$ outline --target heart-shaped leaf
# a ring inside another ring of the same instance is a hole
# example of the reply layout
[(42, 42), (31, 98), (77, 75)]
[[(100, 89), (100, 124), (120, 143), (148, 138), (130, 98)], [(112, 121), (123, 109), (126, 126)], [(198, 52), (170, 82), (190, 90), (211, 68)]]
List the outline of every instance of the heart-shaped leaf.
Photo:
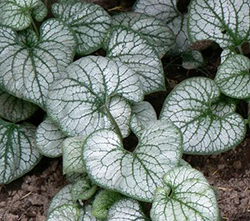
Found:
[[(143, 100), (143, 92), (141, 88), (140, 82), (134, 71), (130, 70), (127, 66), (119, 62), (116, 62), (104, 57), (89, 56), (78, 60), (70, 65), (66, 70), (67, 74), (52, 85), (48, 96), (47, 105), (48, 113), (53, 120), (58, 124), (63, 131), (70, 136), (84, 136), (89, 134), (96, 130), (107, 127), (111, 127), (116, 120), (114, 111), (118, 111), (118, 113), (130, 113), (130, 111), (122, 110), (120, 109), (128, 107), (123, 102), (112, 104), (110, 105), (110, 99), (116, 94), (120, 95), (124, 98), (137, 102)], [(119, 115), (119, 119), (130, 118), (130, 116), (124, 116), (121, 118)], [(109, 105), (112, 106), (113, 113), (108, 109)]]
[(136, 72), (140, 79), (143, 89), (145, 93), (150, 93), (156, 91), (165, 89), (163, 70), (161, 61), (153, 47), (139, 34), (132, 30), (121, 26), (116, 26), (118, 27), (113, 27), (109, 34), (109, 38), (106, 43), (105, 47), (107, 51), (107, 57), (108, 57), (114, 60), (119, 61), (127, 65)]
[(119, 192), (130, 197), (150, 202), (152, 201), (153, 193), (157, 186), (161, 186), (162, 179), (163, 174), (170, 169), (178, 165), (182, 154), (182, 137), (180, 131), (171, 123), (157, 122), (149, 126), (139, 137), (139, 143), (134, 152), (132, 153), (124, 149), (121, 139), (113, 131), (105, 129), (97, 131), (92, 134), (87, 138), (83, 147), (83, 159), (85, 163), (87, 172), (96, 183), (102, 187)]
[(119, 193), (106, 190), (101, 190), (95, 198), (93, 202), (93, 214), (96, 218), (101, 219), (106, 219), (107, 217), (109, 208), (117, 201), (123, 198), (123, 196)]
[(74, 52), (76, 43), (74, 37), (69, 28), (65, 27), (62, 23), (54, 19), (50, 19), (43, 23), (40, 30), (41, 32), (40, 40), (38, 40), (35, 33), (30, 29), (17, 34), (17, 33), (10, 28), (2, 26), (0, 26), (0, 37), (1, 41), (0, 48), (0, 85), (8, 92), (20, 98), (31, 101), (44, 108), (44, 100), (47, 95), (49, 86), (66, 66), (73, 60)]
[(203, 154), (210, 154), (223, 152), (236, 146), (244, 139), (246, 130), (243, 118), (238, 114), (234, 112), (234, 105), (228, 105), (227, 103), (218, 101), (220, 96), (220, 90), (213, 80), (201, 77), (197, 77), (188, 79), (180, 83), (169, 95), (166, 99), (163, 108), (160, 119), (171, 120), (176, 126), (180, 128), (183, 134), (184, 148), (184, 153)]
[(206, 0), (208, 1), (192, 0), (189, 9), (189, 23), (188, 21), (189, 34), (192, 41), (203, 40), (213, 40), (217, 42), (222, 48), (234, 48), (235, 46), (239, 46), (244, 42), (250, 41), (250, 22), (249, 24), (250, 16), (250, 2), (247, 0)]
[(122, 199), (117, 202), (110, 208), (108, 212), (108, 216), (107, 221), (136, 221), (147, 221), (148, 219), (142, 211), (139, 204), (136, 200), (130, 199)]
[(0, 146), (0, 184), (7, 184), (23, 175), (31, 170), (40, 160), (41, 156), (36, 147), (35, 142), (35, 131), (36, 129), (34, 125), (28, 124), (17, 125), (12, 123), (6, 122), (0, 119), (0, 141), (1, 139)]
[(160, 57), (163, 57), (166, 52), (170, 50), (173, 46), (175, 42), (175, 36), (172, 30), (163, 22), (162, 21), (144, 14), (132, 12), (128, 12), (126, 13), (121, 13), (112, 17), (112, 23), (113, 25), (122, 26), (126, 27), (135, 31), (143, 35), (143, 36), (155, 49)]
[(71, 204), (65, 204), (59, 207), (58, 207), (52, 211), (49, 215), (47, 219), (47, 221), (79, 221), (80, 219), (80, 211), (78, 207)]
[(75, 2), (62, 1), (53, 5), (52, 10), (53, 14), (60, 19), (73, 30), (76, 36), (78, 44), (77, 47), (77, 53), (83, 55), (89, 54), (93, 52), (102, 47), (102, 44), (111, 24), (111, 19), (107, 12), (102, 8), (98, 5), (80, 2), (75, 1)]
[(201, 220), (212, 221), (219, 221), (220, 219), (218, 207), (214, 190), (210, 187), (204, 176), (198, 171), (194, 169), (185, 167), (180, 167), (172, 170), (167, 173), (163, 178), (164, 182), (164, 187), (157, 189), (151, 211), (150, 215), (153, 221), (161, 221), (165, 220), (174, 221), (193, 220), (197, 221)]
[(38, 127), (36, 133), (36, 143), (39, 151), (42, 155), (53, 158), (58, 157), (62, 155), (62, 144), (66, 137), (54, 123), (47, 117)]
[(217, 72), (215, 80), (221, 91), (226, 95), (233, 98), (241, 99), (245, 99), (250, 98), (250, 76), (249, 72), (250, 68), (250, 60), (246, 57), (242, 55), (236, 55), (229, 57), (226, 61), (221, 64)]
[(138, 136), (142, 134), (149, 126), (157, 121), (157, 116), (153, 107), (151, 104), (145, 101), (144, 101), (137, 103), (133, 104), (132, 108), (132, 112), (133, 114), (131, 120), (130, 126), (133, 132)]
[(30, 117), (38, 110), (38, 106), (35, 105), (31, 103), (20, 99), (5, 92), (1, 90), (0, 91), (0, 117), (1, 117), (15, 123), (21, 121), (22, 121)]
[(42, 21), (46, 16), (48, 12), (46, 7), (42, 1), (40, 0), (22, 0), (24, 1), (16, 0), (5, 0), (0, 2), (0, 24), (8, 26), (18, 31), (23, 30), (27, 28), (31, 25), (32, 21), (32, 17), (33, 17), (38, 21)]
[(82, 161), (82, 147), (85, 140), (85, 138), (83, 137), (71, 137), (73, 138), (68, 138), (64, 141), (62, 146), (63, 154), (63, 172), (64, 174), (79, 173), (84, 173), (86, 172), (85, 167)]

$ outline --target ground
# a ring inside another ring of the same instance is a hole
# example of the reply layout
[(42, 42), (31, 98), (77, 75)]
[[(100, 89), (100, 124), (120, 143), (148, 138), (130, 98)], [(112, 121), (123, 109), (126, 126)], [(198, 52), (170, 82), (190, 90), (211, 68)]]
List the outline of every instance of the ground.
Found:
[[(184, 159), (188, 161), (192, 166), (202, 172), (216, 191), (221, 215), (223, 221), (250, 221), (250, 136), (248, 135), (242, 143), (234, 149), (222, 154), (210, 156), (202, 156), (184, 155)], [(6, 186), (0, 186), (0, 220), (7, 221), (44, 221), (46, 218), (46, 213), (51, 199), (67, 182), (62, 174), (62, 162), (61, 158), (55, 159), (51, 159), (44, 157), (40, 163), (30, 173)], [(164, 100), (173, 87), (181, 81), (191, 76), (208, 75), (213, 78), (217, 68), (220, 63), (220, 56), (221, 50), (215, 45), (208, 43), (209, 48), (202, 50), (205, 60), (204, 69), (207, 72), (193, 71), (188, 71), (180, 67), (180, 58), (163, 58), (164, 67), (166, 78), (167, 91), (153, 94), (145, 98), (152, 103), (158, 113), (162, 106)], [(134, 1), (102, 0), (91, 0), (100, 4), (107, 9), (115, 8), (117, 6), (122, 5), (127, 11)], [(246, 118), (247, 111), (245, 102), (239, 105), (238, 111)], [(201, 47), (197, 44), (195, 47)]]

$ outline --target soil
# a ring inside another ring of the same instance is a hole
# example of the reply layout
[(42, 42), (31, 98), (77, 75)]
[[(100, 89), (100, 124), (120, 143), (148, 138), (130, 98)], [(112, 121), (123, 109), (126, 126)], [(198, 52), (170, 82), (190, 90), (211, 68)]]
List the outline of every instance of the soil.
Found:
[[(250, 137), (248, 131), (248, 135), (242, 143), (234, 149), (222, 154), (210, 156), (201, 156), (185, 155), (184, 159), (188, 161), (192, 166), (202, 172), (206, 177), (217, 193), (221, 217), (223, 221), (250, 221)], [(23, 177), (5, 186), (0, 186), (0, 220), (7, 221), (44, 221), (46, 218), (46, 213), (51, 199), (67, 182), (62, 174), (62, 162), (61, 158), (51, 159), (44, 157), (40, 163), (30, 172)], [(221, 49), (216, 45), (209, 42), (193, 45), (193, 47), (202, 50), (205, 61), (204, 68), (197, 70), (186, 70), (181, 67), (181, 57), (169, 58), (163, 58), (163, 62), (166, 76), (167, 91), (155, 93), (146, 97), (146, 100), (152, 103), (159, 115), (163, 102), (170, 91), (181, 81), (189, 77), (196, 76), (208, 76), (213, 78), (220, 63), (220, 57)], [(113, 12), (113, 10), (129, 10), (134, 0), (127, 1), (123, 0), (92, 0)], [(238, 110), (245, 118), (247, 114), (246, 103), (240, 103)], [(135, 147), (137, 140), (133, 138), (132, 146)], [(44, 1), (49, 3), (49, 5), (57, 0), (49, 1)], [(126, 146), (130, 145), (129, 141)], [(39, 119), (43, 119), (41, 115)]]

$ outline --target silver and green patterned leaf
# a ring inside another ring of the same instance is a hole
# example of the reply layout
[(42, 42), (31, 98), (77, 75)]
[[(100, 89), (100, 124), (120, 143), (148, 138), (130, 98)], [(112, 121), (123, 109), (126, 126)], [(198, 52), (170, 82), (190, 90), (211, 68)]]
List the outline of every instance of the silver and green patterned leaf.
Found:
[(162, 21), (144, 14), (132, 12), (128, 12), (126, 13), (121, 13), (112, 17), (112, 23), (113, 25), (122, 26), (129, 28), (137, 32), (143, 36), (155, 49), (160, 57), (163, 57), (166, 52), (170, 50), (173, 46), (175, 42), (175, 36), (172, 30)]
[(121, 26), (113, 27), (109, 34), (109, 38), (106, 43), (105, 47), (107, 51), (107, 57), (108, 57), (114, 60), (119, 61), (129, 66), (133, 70), (134, 70), (139, 77), (144, 91), (146, 94), (156, 91), (165, 89), (164, 78), (163, 73), (163, 69), (161, 61), (153, 47), (139, 34), (132, 30)]
[(90, 199), (95, 193), (96, 192), (98, 187), (96, 185), (92, 185), (89, 179), (87, 178), (83, 179), (82, 179), (73, 184), (72, 187), (71, 193), (72, 195), (72, 199), (75, 203), (77, 200), (84, 201)]
[(81, 216), (80, 221), (101, 221), (101, 220), (96, 218), (96, 217), (93, 216), (93, 208), (91, 203), (90, 203), (86, 205), (85, 205), (83, 209), (81, 211)]
[(34, 32), (30, 29), (17, 34), (17, 33), (10, 28), (2, 26), (0, 26), (0, 36), (1, 40), (0, 49), (0, 84), (4, 89), (6, 91), (22, 99), (34, 102), (35, 103), (44, 108), (45, 96), (46, 98), (50, 84), (60, 75), (62, 71), (73, 59), (76, 44), (75, 39), (69, 28), (65, 27), (62, 23), (54, 19), (50, 19), (43, 23), (40, 30), (41, 34), (39, 41)]
[(142, 134), (150, 125), (150, 124), (154, 124), (157, 120), (157, 116), (155, 111), (153, 107), (149, 102), (143, 101), (141, 102), (139, 102), (132, 105), (132, 113), (133, 113), (130, 124), (131, 130), (138, 136)]
[(82, 149), (85, 138), (83, 137), (71, 137), (73, 138), (68, 138), (65, 140), (64, 141), (62, 145), (63, 155), (63, 174), (81, 173), (85, 173), (85, 167), (82, 161)]
[(1, 90), (0, 91), (0, 117), (1, 117), (15, 123), (16, 122), (22, 121), (30, 117), (38, 110), (38, 106), (35, 105), (31, 103), (18, 98), (7, 93)]
[(85, 178), (87, 175), (86, 173), (72, 173), (70, 174), (66, 174), (65, 178), (67, 178), (65, 179), (71, 183), (73, 183)]
[(106, 219), (107, 217), (109, 208), (117, 201), (123, 198), (123, 197), (120, 193), (106, 190), (101, 190), (96, 196), (93, 202), (93, 214), (96, 218), (101, 219)]
[(36, 133), (36, 142), (38, 149), (42, 155), (54, 158), (54, 157), (58, 157), (62, 155), (62, 144), (66, 137), (54, 123), (47, 117), (38, 127)]
[(230, 97), (240, 99), (245, 99), (250, 98), (250, 76), (249, 72), (250, 68), (250, 60), (246, 57), (242, 55), (233, 55), (220, 65), (217, 72), (215, 80), (221, 91), (221, 92)]
[(108, 212), (108, 216), (107, 221), (146, 221), (148, 220), (140, 207), (139, 203), (135, 200), (131, 199), (122, 199), (118, 201), (110, 208)]
[(213, 80), (201, 77), (197, 77), (195, 78), (191, 78), (180, 83), (169, 95), (166, 99), (163, 108), (160, 119), (170, 120), (178, 127), (179, 127), (183, 134), (184, 144), (184, 153), (206, 154), (219, 153), (232, 148), (239, 144), (245, 137), (246, 130), (243, 118), (238, 114), (234, 112), (235, 106), (225, 102), (219, 103), (220, 94), (220, 90)]
[[(116, 119), (112, 117), (109, 109), (110, 99), (117, 94), (129, 100), (137, 102), (141, 101), (143, 98), (143, 93), (140, 82), (134, 71), (130, 69), (125, 65), (120, 62), (111, 60), (107, 58), (94, 56), (87, 56), (89, 57), (82, 58), (71, 64), (66, 70), (66, 76), (59, 79), (51, 86), (47, 101), (47, 107), (49, 116), (59, 125), (63, 132), (71, 136), (83, 136), (88, 135), (94, 131), (106, 127), (110, 128), (112, 124)], [(114, 108), (112, 115), (117, 115), (114, 113), (116, 109), (120, 113), (128, 113), (129, 111), (119, 109), (127, 107), (127, 106), (120, 103), (118, 109)], [(118, 121), (123, 120), (125, 119), (119, 117)]]
[(107, 12), (102, 8), (98, 5), (80, 2), (74, 2), (62, 1), (64, 2), (54, 4), (52, 8), (53, 14), (60, 19), (73, 30), (76, 36), (78, 44), (77, 47), (77, 53), (83, 55), (89, 54), (93, 52), (102, 47), (102, 44), (111, 24), (111, 19)]
[(41, 156), (35, 145), (35, 132), (36, 128), (32, 125), (27, 123), (19, 125), (3, 121), (4, 120), (0, 119), (0, 141), (1, 139), (0, 146), (0, 184), (7, 184), (23, 175), (31, 170), (40, 160)]
[(144, 201), (151, 202), (152, 200), (154, 191), (157, 187), (162, 185), (162, 175), (172, 168), (178, 165), (182, 154), (182, 136), (179, 130), (171, 123), (160, 122), (150, 125), (138, 138), (140, 142), (133, 153), (129, 152), (123, 148), (122, 142), (119, 136), (111, 130), (104, 129), (94, 132), (86, 139), (83, 150), (83, 158), (88, 174), (99, 186), (115, 191), (119, 192), (130, 197)]
[(210, 186), (203, 175), (198, 171), (194, 169), (187, 167), (178, 167), (168, 172), (163, 178), (164, 182), (164, 187), (158, 188), (156, 192), (150, 215), (152, 220), (153, 221), (185, 221), (189, 220), (202, 221), (219, 221), (220, 217), (218, 207), (214, 190)]
[(204, 62), (201, 52), (194, 50), (192, 51), (188, 51), (182, 55), (182, 59), (183, 59), (182, 63), (182, 67), (186, 69), (195, 69), (203, 65)]
[(224, 49), (221, 54), (220, 56), (221, 58), (221, 63), (222, 63), (231, 56), (238, 54), (236, 52), (232, 51), (229, 49)]
[(192, 0), (189, 9), (189, 20), (188, 25), (189, 31), (189, 35), (192, 41), (203, 40), (213, 40), (217, 42), (222, 49), (229, 48), (234, 48), (235, 46), (239, 46), (244, 42), (248, 42), (250, 39), (249, 31), (250, 33), (250, 2), (247, 0), (210, 0), (204, 1), (196, 0)]
[(65, 204), (59, 207), (58, 207), (51, 212), (48, 217), (46, 221), (80, 221), (80, 209), (78, 207), (71, 204)]
[(48, 12), (45, 5), (44, 4), (41, 0), (1, 0), (0, 5), (0, 24), (8, 26), (18, 31), (23, 30), (29, 27), (33, 21), (32, 22), (32, 17), (33, 17), (38, 21), (42, 21), (46, 16)]

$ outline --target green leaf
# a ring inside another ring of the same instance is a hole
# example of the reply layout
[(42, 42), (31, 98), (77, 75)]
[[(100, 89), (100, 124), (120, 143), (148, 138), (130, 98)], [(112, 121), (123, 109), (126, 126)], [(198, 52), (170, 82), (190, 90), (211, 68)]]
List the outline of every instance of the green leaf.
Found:
[(47, 117), (38, 127), (36, 133), (36, 142), (39, 152), (45, 156), (54, 158), (62, 155), (62, 144), (66, 137), (54, 123)]
[(118, 221), (116, 220), (123, 221), (144, 221), (148, 220), (145, 215), (142, 211), (139, 204), (136, 200), (130, 199), (122, 199), (117, 202), (110, 208), (108, 212), (108, 216), (107, 221)]
[(107, 217), (109, 208), (117, 201), (123, 198), (123, 196), (119, 193), (106, 190), (102, 190), (96, 196), (93, 202), (93, 214), (96, 218), (101, 219), (106, 219)]
[(167, 173), (163, 178), (165, 186), (157, 189), (152, 207), (150, 214), (152, 221), (167, 220), (172, 221), (194, 220), (219, 221), (220, 219), (218, 207), (214, 190), (210, 187), (204, 176), (198, 171), (194, 169), (186, 167), (180, 167), (172, 170)]
[(116, 191), (133, 198), (148, 202), (152, 202), (153, 193), (157, 186), (161, 186), (162, 182), (161, 178), (168, 170), (178, 165), (182, 154), (182, 137), (180, 131), (171, 123), (156, 122), (156, 123), (149, 126), (139, 137), (139, 143), (134, 152), (132, 153), (124, 149), (122, 142), (118, 136), (113, 131), (105, 129), (94, 132), (86, 139), (83, 149), (83, 159), (89, 176), (101, 187)]
[(244, 42), (250, 41), (250, 22), (249, 24), (250, 16), (250, 4), (248, 0), (210, 0), (204, 1), (196, 0), (192, 0), (189, 9), (189, 20), (188, 25), (189, 31), (189, 35), (192, 41), (203, 40), (213, 40), (219, 44), (221, 48), (234, 48), (235, 46), (239, 46)]
[(108, 57), (114, 60), (119, 61), (127, 65), (136, 72), (141, 82), (144, 92), (148, 94), (152, 92), (165, 89), (164, 78), (163, 73), (163, 69), (161, 61), (153, 47), (139, 34), (132, 30), (121, 26), (116, 26), (118, 27), (113, 27), (109, 34), (109, 38), (106, 43), (105, 47), (107, 51), (107, 57)]
[[(49, 116), (54, 120), (67, 135), (74, 136), (84, 136), (88, 135), (94, 131), (106, 127), (110, 128), (115, 120), (124, 122), (124, 117), (130, 118), (130, 116), (119, 117), (118, 119), (111, 119), (115, 116), (119, 116), (119, 113), (131, 113), (123, 108), (127, 108), (123, 101), (117, 104), (118, 99), (112, 104), (110, 105), (110, 99), (116, 95), (120, 95), (129, 100), (137, 102), (143, 100), (143, 92), (139, 80), (134, 71), (130, 70), (127, 66), (119, 62), (111, 60), (107, 58), (94, 56), (87, 56), (89, 57), (82, 58), (71, 64), (66, 70), (66, 75), (58, 80), (51, 86), (47, 101), (47, 107)], [(112, 118), (109, 108), (109, 104), (112, 111)], [(116, 115), (115, 111), (118, 111)]]
[(62, 146), (63, 154), (63, 174), (80, 173), (85, 173), (85, 167), (81, 159), (82, 149), (83, 144), (85, 140), (85, 138), (83, 137), (71, 137), (73, 138), (68, 138), (64, 141)]
[(22, 99), (30, 101), (44, 108), (45, 97), (47, 96), (49, 86), (61, 73), (64, 68), (73, 60), (74, 55), (75, 41), (74, 36), (69, 29), (60, 22), (54, 19), (50, 19), (43, 23), (40, 30), (41, 34), (39, 41), (34, 33), (35, 32), (29, 29), (18, 34), (10, 28), (2, 26), (0, 26), (0, 37), (1, 41), (0, 48), (0, 84), (4, 89), (6, 91)]
[(31, 25), (32, 19), (33, 16), (37, 21), (41, 21), (46, 17), (48, 12), (44, 3), (39, 0), (22, 0), (24, 1), (16, 0), (5, 0), (0, 2), (0, 24), (8, 26), (18, 31), (23, 30), (27, 28)]
[(246, 130), (243, 118), (239, 114), (235, 113), (235, 105), (228, 104), (225, 102), (220, 103), (219, 99), (220, 97), (220, 90), (213, 80), (201, 77), (194, 77), (186, 80), (180, 83), (167, 97), (164, 104), (160, 119), (169, 121), (170, 120), (182, 131), (184, 142), (184, 152), (191, 154), (211, 154), (223, 152), (232, 148), (239, 144), (245, 137)]
[(131, 120), (130, 126), (133, 132), (138, 136), (142, 134), (150, 125), (155, 123), (157, 120), (157, 116), (155, 111), (152, 105), (149, 103), (145, 101), (144, 101), (137, 103), (133, 104), (132, 108), (132, 112), (133, 114)]
[(250, 60), (246, 57), (242, 55), (234, 55), (226, 59), (219, 67), (216, 76), (215, 81), (219, 87), (221, 91), (221, 92), (230, 97), (238, 99), (246, 99), (250, 98), (250, 76), (249, 72), (250, 68)]
[(76, 36), (78, 44), (77, 49), (77, 53), (83, 55), (89, 54), (93, 52), (102, 47), (102, 44), (111, 24), (111, 19), (107, 12), (104, 9), (97, 5), (93, 4), (78, 2), (72, 2), (62, 1), (64, 2), (53, 4), (52, 11), (55, 17), (57, 17), (61, 20), (72, 29)]
[(100, 221), (100, 219), (95, 218), (93, 215), (93, 208), (90, 202), (89, 204), (85, 205), (83, 209), (82, 211), (81, 209), (81, 219), (79, 220), (84, 221)]
[(95, 193), (96, 192), (98, 187), (95, 185), (91, 185), (91, 184), (89, 179), (85, 178), (86, 179), (82, 179), (73, 184), (71, 192), (72, 196), (72, 200), (75, 202), (78, 200), (83, 201), (90, 199)]
[(143, 14), (132, 12), (129, 12), (125, 13), (121, 13), (112, 17), (113, 21), (112, 22), (113, 25), (122, 26), (131, 29), (140, 34), (153, 46), (161, 58), (162, 57), (163, 57), (166, 52), (170, 50), (173, 46), (175, 42), (175, 36), (172, 30), (163, 22), (162, 21), (152, 17)]
[(78, 207), (70, 204), (65, 204), (60, 207), (57, 207), (56, 209), (51, 212), (47, 219), (47, 221), (80, 221), (80, 211)]
[(20, 99), (5, 92), (1, 90), (0, 91), (0, 117), (1, 117), (15, 123), (21, 121), (22, 121), (32, 116), (38, 109), (39, 108), (35, 105), (31, 103)]
[(32, 125), (27, 123), (18, 125), (12, 123), (6, 122), (0, 119), (0, 141), (1, 139), (0, 146), (0, 184), (7, 184), (16, 179), (20, 177), (31, 170), (40, 160), (41, 156), (36, 148), (35, 141), (34, 136), (35, 138), (35, 132), (36, 128)]
[(193, 50), (194, 51), (188, 51), (182, 55), (183, 60), (182, 63), (182, 67), (186, 69), (195, 69), (201, 66), (204, 62), (201, 52)]
[(78, 181), (86, 177), (86, 173), (72, 173), (70, 174), (66, 174), (65, 178), (67, 178), (65, 179), (71, 183), (77, 182)]

